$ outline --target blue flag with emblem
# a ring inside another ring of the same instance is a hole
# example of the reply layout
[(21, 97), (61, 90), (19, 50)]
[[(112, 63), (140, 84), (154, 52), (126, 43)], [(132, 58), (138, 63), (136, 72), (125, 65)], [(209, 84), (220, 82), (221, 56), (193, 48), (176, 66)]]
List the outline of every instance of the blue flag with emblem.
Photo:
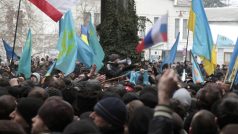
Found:
[(61, 29), (60, 37), (58, 41), (57, 48), (59, 51), (58, 58), (57, 56), (57, 61), (55, 67), (56, 68), (63, 72), (66, 76), (67, 75), (74, 71), (77, 58), (77, 37), (75, 29), (71, 11), (68, 11), (65, 15), (64, 20), (62, 25), (63, 29)]
[(29, 28), (28, 34), (23, 50), (22, 54), (20, 58), (20, 61), (19, 61), (17, 74), (24, 74), (24, 76), (26, 79), (30, 78), (31, 74), (31, 61), (32, 45), (32, 36), (31, 31)]
[(89, 44), (92, 49), (94, 53), (93, 62), (94, 65), (95, 63), (97, 67), (96, 71), (99, 71), (103, 66), (104, 65), (103, 62), (105, 55), (105, 54), (102, 47), (101, 46), (99, 42), (99, 39), (98, 39), (96, 31), (93, 25), (92, 20), (90, 20), (89, 25), (89, 35), (88, 40), (89, 38)]

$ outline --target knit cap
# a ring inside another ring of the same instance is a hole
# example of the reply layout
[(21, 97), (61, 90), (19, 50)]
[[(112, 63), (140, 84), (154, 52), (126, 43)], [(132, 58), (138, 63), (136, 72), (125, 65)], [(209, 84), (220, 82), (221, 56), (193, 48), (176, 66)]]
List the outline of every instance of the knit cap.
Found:
[(127, 118), (127, 112), (126, 107), (122, 100), (118, 99), (120, 98), (112, 97), (108, 97), (101, 100), (95, 105), (94, 110), (94, 111), (106, 121), (114, 126), (118, 127), (122, 127), (125, 123)]
[(174, 94), (172, 98), (177, 100), (181, 103), (186, 106), (190, 106), (191, 104), (192, 99), (190, 94), (185, 88), (181, 88), (177, 90)]

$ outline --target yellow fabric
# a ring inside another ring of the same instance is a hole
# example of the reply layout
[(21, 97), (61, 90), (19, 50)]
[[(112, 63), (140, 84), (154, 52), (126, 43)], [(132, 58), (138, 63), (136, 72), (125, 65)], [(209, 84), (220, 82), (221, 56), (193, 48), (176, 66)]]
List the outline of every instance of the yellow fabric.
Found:
[(188, 24), (188, 28), (190, 31), (194, 31), (195, 24), (196, 20), (196, 14), (193, 12), (192, 7), (191, 5), (189, 16)]

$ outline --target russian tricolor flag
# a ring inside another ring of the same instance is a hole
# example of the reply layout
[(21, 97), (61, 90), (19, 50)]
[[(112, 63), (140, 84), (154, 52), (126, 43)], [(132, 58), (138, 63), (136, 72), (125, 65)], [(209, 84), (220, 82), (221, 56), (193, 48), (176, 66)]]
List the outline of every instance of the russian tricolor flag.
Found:
[(74, 5), (75, 5), (78, 0), (28, 0), (36, 6), (42, 11), (46, 14), (52, 19), (56, 22), (60, 20), (65, 13)]
[(154, 25), (142, 41), (137, 45), (136, 50), (137, 52), (141, 52), (144, 49), (149, 48), (154, 45), (160, 42), (167, 42), (167, 30), (168, 20), (168, 16), (167, 14), (162, 16), (161, 17)]

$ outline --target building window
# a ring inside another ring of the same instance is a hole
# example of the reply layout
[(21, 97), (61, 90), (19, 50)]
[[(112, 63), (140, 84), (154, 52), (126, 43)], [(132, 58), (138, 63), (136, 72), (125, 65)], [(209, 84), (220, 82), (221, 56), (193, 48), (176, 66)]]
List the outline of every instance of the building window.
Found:
[(157, 51), (155, 51), (155, 55), (157, 55)]
[(159, 17), (154, 17), (154, 24), (158, 21)]
[(188, 21), (187, 19), (183, 19), (183, 39), (186, 39), (188, 34), (188, 30), (186, 29), (188, 29), (187, 25)]
[(174, 37), (176, 38), (179, 32), (180, 26), (180, 19), (176, 18), (175, 21), (175, 36)]
[(231, 58), (232, 52), (224, 52), (224, 62), (226, 65), (229, 64)]
[(96, 26), (100, 24), (100, 13), (94, 13), (94, 25)]

